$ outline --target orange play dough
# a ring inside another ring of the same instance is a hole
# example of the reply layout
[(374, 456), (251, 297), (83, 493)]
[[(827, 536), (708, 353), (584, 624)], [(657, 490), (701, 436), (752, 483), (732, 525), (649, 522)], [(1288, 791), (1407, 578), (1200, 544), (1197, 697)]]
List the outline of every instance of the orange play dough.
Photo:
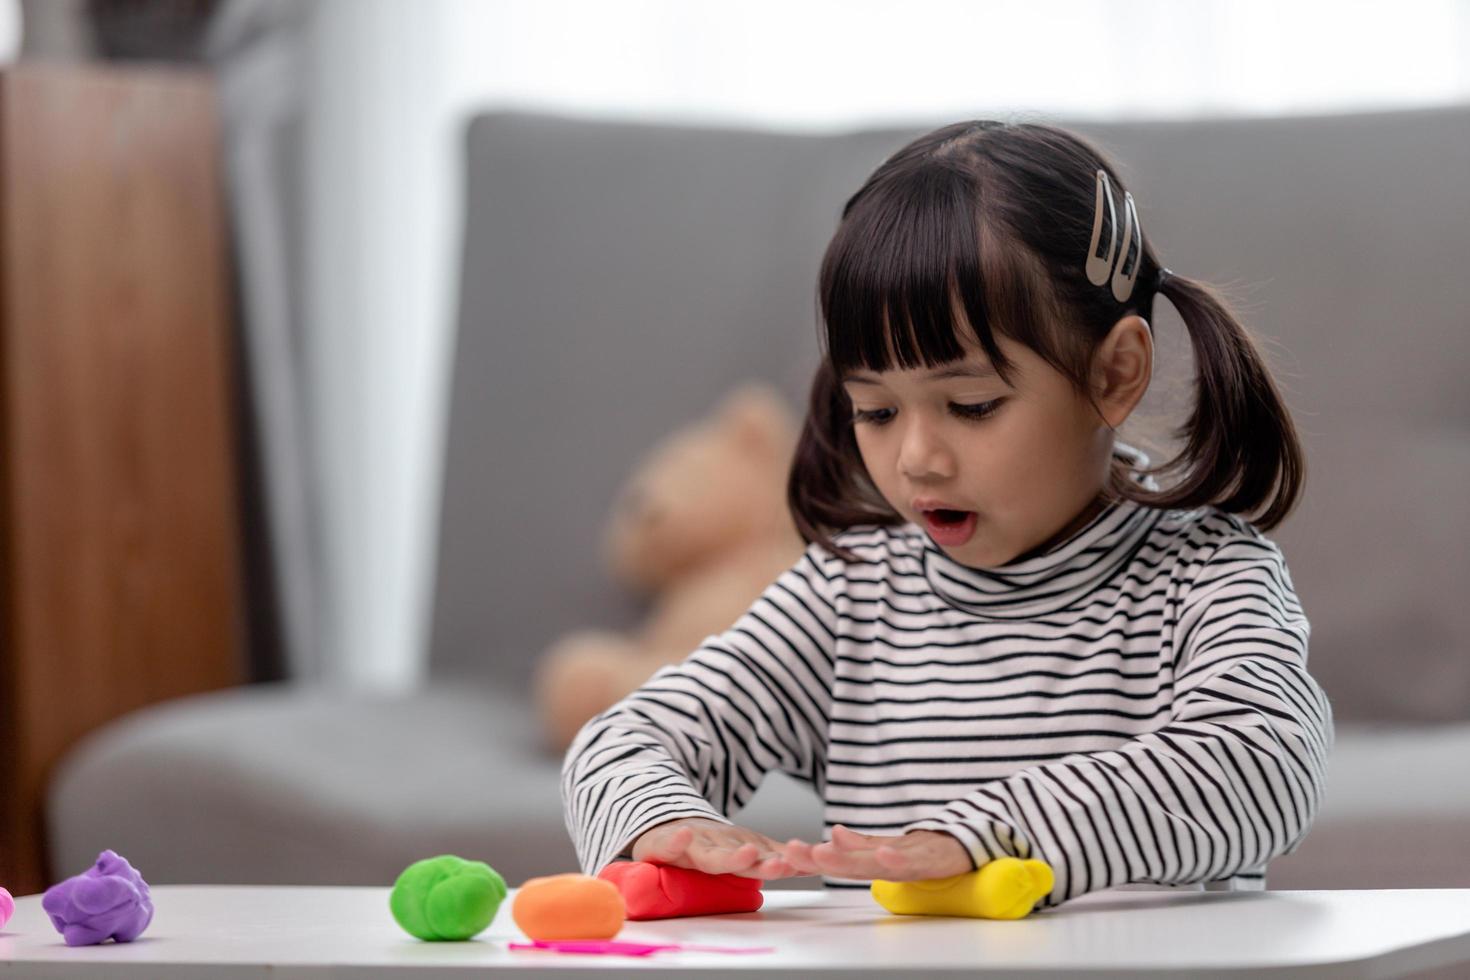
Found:
[(611, 939), (621, 930), (626, 916), (624, 901), (618, 889), (610, 882), (582, 874), (569, 873), (529, 879), (518, 890), (512, 906), (512, 916), (518, 927), (532, 940), (594, 939)]

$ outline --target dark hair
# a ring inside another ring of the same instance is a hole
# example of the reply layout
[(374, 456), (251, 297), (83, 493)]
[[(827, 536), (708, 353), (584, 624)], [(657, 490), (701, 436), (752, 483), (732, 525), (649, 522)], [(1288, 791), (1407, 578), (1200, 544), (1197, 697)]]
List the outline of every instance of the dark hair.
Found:
[(788, 504), (802, 538), (851, 559), (830, 540), (833, 533), (858, 524), (890, 525), (902, 522), (870, 480), (854, 439), (851, 404), (839, 380), (848, 370), (932, 367), (963, 358), (958, 312), (1004, 381), (1013, 379), (1013, 367), (996, 344), (996, 332), (1028, 347), (1070, 380), (1078, 393), (1092, 399), (1088, 371), (1095, 349), (1119, 319), (1134, 312), (1152, 323), (1153, 297), (1162, 294), (1176, 306), (1191, 338), (1197, 373), (1193, 409), (1176, 432), (1184, 441), (1175, 457), (1142, 473), (1181, 475), (1156, 492), (1132, 479), (1127, 462), (1116, 458), (1107, 485), (1111, 494), (1159, 508), (1214, 506), (1227, 513), (1261, 512), (1253, 521), (1264, 531), (1276, 527), (1297, 504), (1306, 462), (1293, 423), (1254, 341), (1217, 292), (1207, 284), (1171, 273), (1159, 286), (1160, 264), (1146, 233), (1140, 250), (1118, 259), (1133, 268), (1137, 281), (1125, 302), (1087, 277), (1084, 264), (1092, 239), (1099, 169), (1112, 184), (1113, 210), (1121, 227), (1126, 206), (1124, 184), (1104, 154), (1077, 135), (1044, 124), (971, 121), (947, 126), (914, 140), (885, 161), (847, 202), (821, 265), (818, 289), (825, 344), (788, 483)]

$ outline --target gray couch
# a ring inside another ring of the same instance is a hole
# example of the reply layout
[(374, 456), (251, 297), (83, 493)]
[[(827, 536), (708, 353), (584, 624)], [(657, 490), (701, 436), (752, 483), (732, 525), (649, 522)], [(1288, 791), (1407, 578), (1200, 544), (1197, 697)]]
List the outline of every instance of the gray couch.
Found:
[[(844, 200), (881, 159), (920, 129), (814, 136), (650, 126), (500, 113), (476, 117), (468, 131), (468, 209), (428, 688), (407, 698), (363, 698), (293, 685), (254, 686), (157, 706), (92, 734), (54, 775), (48, 816), (53, 869), (74, 873), (106, 846), (124, 853), (155, 882), (387, 883), (409, 861), (445, 851), (487, 860), (513, 880), (575, 867), (556, 791), (558, 760), (541, 750), (526, 693), (530, 664), (555, 634), (580, 625), (628, 626), (641, 612), (605, 580), (595, 547), (607, 505), (635, 455), (743, 378), (766, 377), (800, 404), (816, 357), (814, 285), (818, 260)], [(1470, 475), (1470, 193), (1470, 108), (1323, 118), (1079, 126), (1118, 156), (1139, 202), (1142, 225), (1172, 270), (1230, 285), (1248, 321), (1264, 335), (1307, 446), (1310, 471), (1305, 505), (1278, 534), (1313, 628), (1310, 666), (1333, 698), (1339, 733), (1324, 806), (1304, 847), (1270, 866), (1268, 888), (1470, 886), (1470, 600), (1470, 522), (1464, 502)], [(1165, 304), (1158, 323), (1160, 377), (1143, 410), (1161, 423), (1133, 427), (1131, 442), (1166, 452), (1170, 414), (1183, 410), (1189, 357), (1178, 320)], [(742, 820), (776, 835), (820, 833), (819, 806), (792, 780), (771, 776)]]

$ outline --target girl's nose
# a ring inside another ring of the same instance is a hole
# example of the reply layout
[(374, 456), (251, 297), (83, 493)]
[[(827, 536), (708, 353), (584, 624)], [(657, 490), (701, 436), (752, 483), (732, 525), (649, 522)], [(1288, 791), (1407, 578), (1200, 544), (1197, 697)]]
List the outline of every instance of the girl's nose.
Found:
[(898, 459), (898, 468), (903, 475), (911, 480), (920, 481), (952, 478), (955, 474), (955, 461), (953, 455), (928, 422), (916, 421), (908, 425), (903, 436)]

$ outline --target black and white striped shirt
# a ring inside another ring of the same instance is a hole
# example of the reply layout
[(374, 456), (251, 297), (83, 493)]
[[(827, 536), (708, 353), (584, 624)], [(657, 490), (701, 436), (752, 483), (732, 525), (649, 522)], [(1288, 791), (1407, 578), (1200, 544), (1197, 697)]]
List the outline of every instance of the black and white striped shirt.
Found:
[(567, 822), (585, 871), (595, 873), (656, 823), (687, 815), (722, 819), (747, 803), (766, 772), (777, 768), (811, 783), (824, 802), (824, 821), (879, 835), (931, 828), (955, 835), (978, 865), (1002, 856), (1041, 857), (1055, 870), (1055, 888), (1038, 909), (1107, 887), (1262, 890), (1268, 860), (1299, 847), (1321, 802), (1333, 731), (1331, 704), (1306, 669), (1309, 629), (1279, 548), (1246, 521), (1211, 508), (1165, 511), (1122, 500), (1047, 553), (994, 569), (974, 569), (951, 560), (917, 525), (853, 527), (834, 539), (861, 559), (848, 564), (813, 544), (733, 626), (585, 725), (567, 752), (562, 781)]

